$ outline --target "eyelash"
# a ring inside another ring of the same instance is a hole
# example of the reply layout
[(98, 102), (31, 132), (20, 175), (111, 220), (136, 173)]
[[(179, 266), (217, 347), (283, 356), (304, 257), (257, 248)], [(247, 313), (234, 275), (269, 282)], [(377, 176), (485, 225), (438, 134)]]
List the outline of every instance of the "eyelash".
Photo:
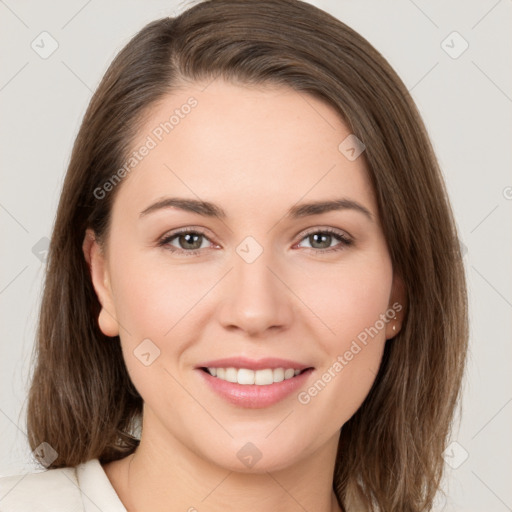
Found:
[[(209, 240), (205, 233), (199, 230), (195, 230), (188, 228), (184, 228), (163, 237), (158, 241), (158, 246), (165, 248), (173, 253), (183, 254), (187, 256), (194, 256), (200, 253), (201, 249), (188, 250), (178, 249), (169, 245), (171, 241), (178, 237), (179, 235), (186, 234), (200, 235)], [(353, 240), (342, 233), (330, 228), (326, 228), (324, 229), (318, 229), (310, 231), (304, 234), (300, 241), (300, 242), (309, 236), (316, 234), (327, 234), (333, 236), (341, 242), (340, 247), (322, 249), (308, 248), (317, 253), (322, 254), (341, 251), (353, 244)]]

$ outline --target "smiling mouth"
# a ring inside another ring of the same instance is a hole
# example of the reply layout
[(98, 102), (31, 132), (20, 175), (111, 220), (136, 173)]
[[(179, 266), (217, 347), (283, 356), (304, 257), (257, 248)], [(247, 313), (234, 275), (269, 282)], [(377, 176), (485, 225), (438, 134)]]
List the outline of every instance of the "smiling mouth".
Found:
[(301, 370), (292, 368), (271, 368), (255, 370), (244, 368), (239, 368), (229, 367), (225, 368), (201, 367), (200, 369), (213, 377), (217, 378), (224, 381), (244, 385), (258, 385), (265, 386), (291, 379), (305, 372), (313, 370), (312, 366)]

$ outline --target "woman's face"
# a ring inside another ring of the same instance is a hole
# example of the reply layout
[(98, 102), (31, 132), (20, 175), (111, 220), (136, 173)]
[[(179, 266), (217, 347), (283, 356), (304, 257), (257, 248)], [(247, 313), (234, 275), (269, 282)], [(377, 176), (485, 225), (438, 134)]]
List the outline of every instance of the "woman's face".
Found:
[[(328, 445), (335, 448), (340, 428), (358, 409), (368, 393), (377, 374), (386, 340), (398, 333), (402, 300), (400, 281), (393, 279), (393, 270), (377, 214), (377, 207), (359, 146), (334, 109), (319, 100), (286, 88), (236, 86), (217, 79), (213, 83), (188, 86), (169, 96), (153, 108), (140, 131), (113, 206), (106, 256), (88, 236), (84, 243), (85, 258), (90, 261), (94, 285), (103, 308), (98, 321), (104, 334), (120, 336), (126, 367), (145, 404), (143, 431), (163, 450), (177, 441), (205, 460), (233, 470), (248, 472), (256, 460), (255, 471), (281, 469)], [(247, 358), (212, 365), (236, 368), (214, 378), (201, 369), (216, 359)], [(288, 380), (279, 368), (310, 370)], [(185, 203), (173, 206), (151, 207), (172, 197)], [(337, 209), (304, 205), (338, 201)], [(97, 192), (98, 198), (112, 191), (114, 181)], [(262, 384), (242, 384), (247, 377)], [(279, 358), (287, 361), (261, 361), (266, 358)]]

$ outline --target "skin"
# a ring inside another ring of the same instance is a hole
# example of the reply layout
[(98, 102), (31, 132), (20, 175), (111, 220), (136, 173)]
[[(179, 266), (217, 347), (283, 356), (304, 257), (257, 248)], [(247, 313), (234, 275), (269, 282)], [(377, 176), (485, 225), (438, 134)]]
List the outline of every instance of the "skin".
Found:
[[(363, 157), (350, 162), (337, 148), (350, 132), (331, 105), (285, 87), (239, 86), (216, 79), (212, 84), (188, 84), (153, 107), (133, 146), (138, 149), (155, 128), (193, 95), (199, 103), (126, 177), (113, 204), (111, 230), (104, 253), (89, 229), (82, 244), (95, 289), (102, 306), (98, 325), (107, 336), (119, 335), (129, 375), (144, 400), (143, 426), (140, 446), (132, 456), (104, 465), (104, 470), (127, 510), (292, 511), (340, 511), (331, 487), (340, 428), (355, 413), (368, 394), (380, 364), (386, 340), (397, 334), (401, 324), (400, 312), (307, 404), (298, 403), (296, 392), (271, 407), (255, 409), (240, 408), (226, 402), (206, 386), (194, 366), (207, 360), (239, 355), (257, 359), (268, 356), (288, 358), (316, 367), (303, 389), (310, 387), (351, 345), (356, 336), (377, 321), (395, 302), (404, 303), (403, 285), (393, 271)], [(165, 196), (201, 199), (220, 205), (228, 214), (224, 221), (169, 207), (139, 218), (140, 211)], [(357, 210), (347, 209), (296, 219), (285, 218), (286, 210), (297, 203), (343, 198), (363, 204), (373, 215), (373, 222)], [(158, 247), (158, 240), (180, 227), (202, 228), (207, 236), (197, 239), (198, 255), (172, 253), (167, 246), (190, 251), (188, 243), (176, 236), (166, 247)], [(252, 236), (264, 251), (253, 263), (246, 262), (235, 250), (247, 236)], [(147, 367), (132, 352), (147, 337), (160, 349), (160, 355)], [(254, 443), (263, 457), (248, 469), (236, 455), (247, 442)], [(346, 247), (338, 238), (316, 239), (308, 235), (320, 232), (329, 227), (350, 237), (354, 243)]]

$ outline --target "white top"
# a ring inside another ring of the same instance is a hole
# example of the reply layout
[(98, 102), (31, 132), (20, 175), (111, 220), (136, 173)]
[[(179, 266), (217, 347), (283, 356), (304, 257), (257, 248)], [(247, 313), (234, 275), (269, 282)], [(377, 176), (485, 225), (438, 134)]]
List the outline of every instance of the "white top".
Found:
[(60, 468), (0, 478), (0, 511), (5, 512), (78, 512), (127, 512), (109, 480), (98, 459), (93, 459), (73, 467)]
[[(94, 459), (73, 467), (60, 468), (12, 476), (0, 477), (0, 512), (127, 512), (106, 474), (98, 459)], [(362, 504), (353, 496), (349, 496), (345, 505), (345, 510), (359, 512), (365, 510)]]

